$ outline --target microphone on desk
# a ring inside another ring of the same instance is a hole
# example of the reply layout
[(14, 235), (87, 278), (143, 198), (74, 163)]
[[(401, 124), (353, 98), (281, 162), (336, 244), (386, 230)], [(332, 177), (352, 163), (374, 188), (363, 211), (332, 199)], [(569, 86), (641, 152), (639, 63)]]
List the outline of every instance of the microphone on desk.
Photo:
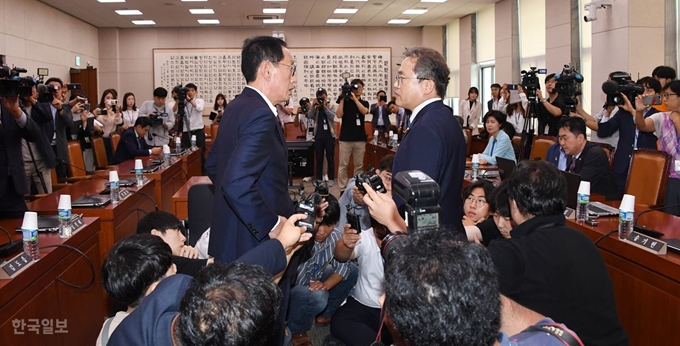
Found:
[(665, 234), (650, 228), (648, 228), (643, 225), (638, 225), (637, 223), (640, 217), (644, 214), (651, 211), (655, 211), (662, 210), (669, 207), (675, 207), (680, 206), (680, 204), (672, 204), (654, 208), (650, 208), (642, 212), (635, 218), (633, 223), (634, 231), (653, 237), (658, 238), (665, 235)]

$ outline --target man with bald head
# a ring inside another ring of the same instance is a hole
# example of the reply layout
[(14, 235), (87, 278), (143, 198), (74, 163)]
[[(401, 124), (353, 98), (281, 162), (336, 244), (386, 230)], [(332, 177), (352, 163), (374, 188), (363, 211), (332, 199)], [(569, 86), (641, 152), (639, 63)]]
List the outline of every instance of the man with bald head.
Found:
[[(404, 136), (394, 159), (393, 173), (409, 170), (420, 170), (427, 174), (439, 184), (441, 190), (439, 204), (442, 210), (440, 223), (459, 232), (464, 232), (462, 224), (462, 212), (461, 183), (464, 177), (466, 146), (461, 127), (454, 117), (452, 109), (444, 105), (442, 100), (445, 95), (450, 73), (442, 54), (430, 48), (414, 47), (406, 50), (394, 84), (397, 106), (412, 110)], [(403, 215), (404, 201), (395, 196), (395, 201)]]
[(296, 68), (294, 59), (283, 40), (268, 36), (260, 36), (245, 40), (242, 48), (241, 69), (248, 84), (238, 97), (228, 104), (224, 112), (225, 119), (229, 119), (229, 126), (220, 126), (216, 141), (211, 149), (217, 157), (217, 169), (215, 179), (215, 192), (211, 233), (208, 253), (218, 262), (230, 263), (261, 243), (276, 236), (287, 219), (294, 211), (287, 189), (287, 146), (281, 126), (277, 118), (277, 111), (274, 105), (288, 100), (296, 82)]

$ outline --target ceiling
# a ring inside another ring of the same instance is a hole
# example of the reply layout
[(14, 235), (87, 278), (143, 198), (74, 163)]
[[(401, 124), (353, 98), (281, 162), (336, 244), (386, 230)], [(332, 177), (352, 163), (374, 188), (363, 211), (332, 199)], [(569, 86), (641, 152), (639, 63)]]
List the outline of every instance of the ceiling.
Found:
[[(369, 0), (365, 2), (334, 0), (291, 0), (284, 2), (278, 2), (258, 0), (210, 0), (203, 2), (182, 2), (178, 0), (127, 0), (123, 3), (100, 3), (96, 0), (39, 0), (48, 5), (100, 28), (116, 27), (121, 28), (141, 27), (133, 24), (131, 20), (153, 20), (156, 24), (151, 27), (188, 27), (211, 26), (236, 27), (267, 27), (278, 28), (282, 27), (355, 26), (388, 26), (387, 22), (392, 19), (411, 19), (408, 24), (397, 26), (442, 26), (456, 19), (485, 8), (500, 0), (449, 0), (443, 3), (426, 3), (419, 0)], [(263, 8), (286, 8), (288, 13), (267, 15), (285, 19), (284, 24), (263, 24), (262, 20), (247, 19), (248, 15), (263, 15)], [(213, 9), (215, 13), (207, 15), (192, 15), (188, 10), (197, 8)], [(124, 9), (141, 11), (144, 15), (122, 16), (114, 11)], [(333, 14), (336, 8), (354, 8), (359, 10), (354, 14)], [(408, 9), (427, 9), (427, 13), (420, 15), (406, 15), (401, 13)], [(197, 19), (219, 19), (220, 25), (200, 25)], [(347, 24), (325, 24), (328, 18), (348, 19)]]

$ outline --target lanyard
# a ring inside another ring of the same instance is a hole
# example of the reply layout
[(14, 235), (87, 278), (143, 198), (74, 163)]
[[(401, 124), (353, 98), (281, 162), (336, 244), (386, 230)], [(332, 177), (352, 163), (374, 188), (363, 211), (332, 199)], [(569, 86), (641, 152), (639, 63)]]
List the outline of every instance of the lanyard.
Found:
[(324, 266), (325, 254), (325, 247), (323, 244), (319, 249), (318, 251), (320, 252), (319, 257), (319, 261), (314, 265), (312, 278), (316, 280), (320, 279), (320, 275)]

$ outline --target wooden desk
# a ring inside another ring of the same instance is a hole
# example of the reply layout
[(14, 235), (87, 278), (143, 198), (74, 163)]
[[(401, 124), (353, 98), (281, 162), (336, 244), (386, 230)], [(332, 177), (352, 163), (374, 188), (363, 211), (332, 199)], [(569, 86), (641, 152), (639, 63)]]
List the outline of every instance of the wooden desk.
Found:
[[(655, 255), (619, 240), (618, 235), (615, 233), (597, 243), (612, 280), (619, 317), (629, 336), (631, 345), (677, 345), (677, 332), (680, 328), (680, 255), (669, 251), (667, 255)], [(653, 210), (641, 217), (638, 222), (666, 234), (662, 239), (680, 238), (680, 218)], [(580, 231), (594, 241), (609, 231), (618, 228), (618, 217), (602, 217), (597, 219), (599, 226), (593, 227), (569, 219), (566, 224)], [(636, 215), (645, 209), (636, 206)]]
[(201, 149), (189, 152), (189, 154), (181, 156), (182, 163), (181, 166), (186, 175), (182, 174), (186, 181), (187, 177), (201, 176), (202, 172), (201, 167)]
[[(154, 205), (150, 199), (155, 193), (155, 181), (151, 180), (140, 189), (141, 194), (134, 193), (117, 204), (110, 203), (104, 207), (96, 208), (73, 208), (72, 213), (82, 214), (89, 217), (100, 217), (101, 229), (99, 233), (100, 255), (103, 261), (108, 251), (118, 240), (135, 233), (139, 219), (147, 212), (154, 211)], [(62, 194), (70, 194), (73, 201), (84, 195), (96, 195), (105, 188), (105, 179), (95, 179), (79, 181), (28, 204), (28, 209), (43, 215), (57, 214), (59, 197)], [(128, 190), (137, 191), (136, 186)]]
[(485, 150), (488, 143), (488, 139), (484, 139), (476, 137), (473, 136), (470, 140), (470, 153), (473, 154), (483, 153), (484, 149)]
[(364, 167), (365, 171), (369, 166), (371, 166), (375, 169), (379, 168), (379, 164), (382, 159), (383, 158), (388, 155), (395, 155), (396, 151), (381, 145), (371, 144), (373, 143), (366, 143), (366, 151), (364, 159)]
[[(100, 221), (96, 218), (84, 217), (86, 225), (67, 239), (60, 239), (57, 233), (40, 233), (39, 238), (39, 246), (66, 244), (81, 250), (91, 260), (95, 270), (94, 284), (89, 288), (82, 290), (70, 287), (55, 279), (60, 278), (68, 283), (79, 286), (85, 285), (92, 279), (90, 266), (82, 256), (67, 248), (58, 248), (40, 249), (41, 259), (10, 280), (0, 280), (0, 339), (4, 345), (94, 345), (105, 316), (100, 273), (101, 264), (99, 238), (97, 234), (100, 228)], [(65, 333), (45, 334), (48, 330), (42, 325), (37, 329), (38, 333), (28, 330), (28, 325), (36, 325), (35, 319), (52, 324), (53, 332), (57, 331), (57, 320), (66, 322)], [(0, 224), (10, 232), (14, 239), (21, 240), (21, 233), (13, 230), (21, 225), (21, 220), (1, 220)], [(22, 330), (19, 326), (23, 320), (27, 325)]]
[[(149, 179), (153, 179), (155, 186), (155, 200), (159, 209), (168, 212), (172, 212), (172, 197), (175, 192), (179, 190), (184, 183), (186, 178), (182, 169), (182, 159), (173, 158), (172, 164), (168, 167), (162, 167), (154, 172), (143, 174)], [(135, 177), (134, 173), (130, 173), (134, 168), (134, 160), (127, 160), (117, 166), (120, 178), (126, 178)], [(151, 157), (142, 157), (143, 165), (149, 165)]]
[[(200, 184), (212, 184), (212, 181), (206, 176), (192, 176), (172, 197), (172, 212), (178, 219), (183, 220), (188, 218), (188, 194), (189, 190), (193, 185)], [(209, 203), (213, 203), (210, 200)]]

